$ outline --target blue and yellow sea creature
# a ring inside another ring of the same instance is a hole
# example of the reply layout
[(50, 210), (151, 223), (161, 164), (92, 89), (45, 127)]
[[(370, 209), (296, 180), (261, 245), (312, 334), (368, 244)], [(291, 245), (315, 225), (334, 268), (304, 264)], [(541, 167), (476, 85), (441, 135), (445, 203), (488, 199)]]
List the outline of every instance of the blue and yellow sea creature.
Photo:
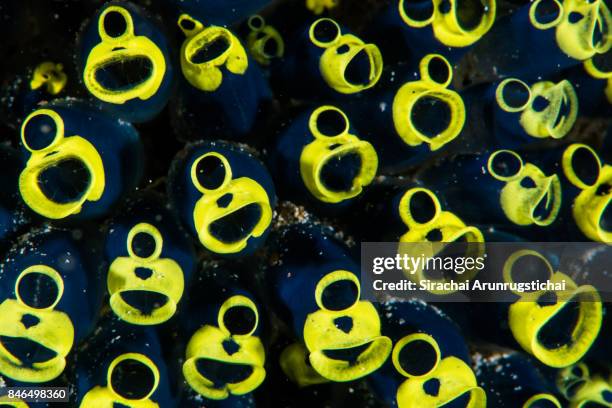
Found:
[(605, 54), (612, 46), (612, 15), (608, 3), (604, 0), (589, 1), (575, 0), (538, 0), (524, 5), (512, 13), (498, 20), (493, 26), (486, 39), (476, 47), (475, 54), (484, 67), (489, 67), (490, 77), (513, 76), (526, 80), (531, 80), (549, 75), (578, 64), (598, 54)]
[(468, 219), (475, 223), (494, 223), (518, 226), (524, 229), (530, 226), (547, 227), (555, 221), (561, 208), (562, 198), (561, 179), (557, 173), (550, 174), (547, 169), (523, 159), (520, 153), (505, 148), (480, 154), (462, 156), (428, 170), (420, 175), (422, 182), (444, 196), (450, 204), (456, 205), (456, 212), (462, 218)]
[(194, 393), (207, 400), (226, 402), (229, 407), (231, 401), (248, 402), (248, 395), (258, 388), (266, 377), (266, 352), (263, 339), (265, 320), (261, 304), (243, 285), (236, 277), (234, 270), (221, 266), (215, 269), (214, 279), (210, 276), (199, 279), (191, 288), (181, 320), (182, 329), (186, 340), (183, 348), (184, 358), (181, 370), (188, 389), (185, 398)]
[(361, 139), (352, 127), (348, 116), (340, 109), (331, 105), (322, 105), (301, 114), (282, 132), (272, 156), (272, 172), (276, 177), (279, 186), (285, 194), (297, 201), (302, 201), (323, 207), (345, 207), (362, 193), (363, 189), (373, 181), (378, 169), (378, 155), (370, 143)]
[(164, 206), (163, 197), (152, 193), (141, 194), (130, 200), (108, 227), (109, 231), (106, 240), (106, 255), (109, 266), (106, 278), (110, 307), (119, 318), (128, 323), (139, 325), (153, 325), (165, 322), (175, 314), (195, 267), (195, 256), (190, 239), (169, 210)]
[(0, 267), (0, 313), (3, 317), (0, 326), (0, 374), (9, 380), (21, 383), (46, 383), (61, 375), (69, 362), (68, 357), (76, 345), (88, 335), (95, 327), (103, 296), (102, 269), (104, 265), (96, 235), (88, 232), (86, 241), (84, 230), (72, 232), (65, 230), (44, 228), (28, 234), (8, 252)]
[(89, 339), (86, 346), (78, 352), (76, 371), (77, 375), (76, 386), (76, 401), (80, 408), (116, 407), (121, 406), (151, 408), (175, 406), (175, 401), (171, 389), (171, 380), (162, 354), (161, 343), (154, 329), (128, 325), (113, 317), (105, 317), (97, 332)]
[(25, 160), (19, 179), (19, 188), (22, 199), (33, 211), (48, 219), (85, 218), (101, 217), (109, 213), (114, 205), (139, 182), (143, 167), (141, 142), (137, 131), (132, 125), (111, 117), (83, 102), (71, 99), (48, 104), (30, 114), (24, 121), (21, 128), (21, 147)]
[(254, 137), (254, 130), (270, 105), (272, 94), (266, 79), (258, 64), (253, 61), (240, 39), (230, 30), (221, 26), (209, 25), (208, 20), (197, 20), (187, 14), (182, 14), (178, 19), (177, 24), (185, 37), (180, 50), (180, 61), (182, 76), (180, 89), (173, 101), (172, 112), (179, 131), (179, 137), (188, 140), (196, 140), (204, 138), (242, 139), (248, 142)]
[(482, 39), (493, 26), (495, 21), (498, 1), (494, 0), (482, 0), (466, 2), (453, 0), (448, 1), (436, 0), (393, 0), (389, 5), (383, 8), (379, 15), (374, 20), (369, 31), (380, 42), (385, 58), (394, 62), (411, 60), (418, 61), (425, 55), (429, 53), (441, 53), (454, 63), (460, 59), (475, 43)]
[(168, 192), (171, 203), (184, 225), (206, 250), (223, 255), (243, 256), (250, 254), (263, 244), (272, 220), (273, 211), (276, 204), (276, 194), (270, 175), (262, 163), (246, 149), (229, 143), (217, 141), (191, 144), (177, 155), (169, 175)]
[(428, 54), (418, 62), (389, 67), (384, 73), (379, 85), (369, 97), (348, 102), (346, 110), (360, 136), (373, 144), (380, 158), (381, 171), (394, 171), (417, 165), (432, 159), (449, 146), (458, 144), (465, 123), (466, 109), (464, 101), (460, 94), (452, 89), (453, 68), (445, 57), (439, 54)]
[(152, 119), (164, 108), (171, 94), (175, 73), (168, 42), (165, 34), (156, 21), (142, 9), (128, 2), (109, 2), (96, 12), (85, 26), (80, 34), (78, 57), (83, 83), (96, 103), (117, 117), (132, 122), (144, 122)]
[(465, 151), (476, 152), (488, 148), (516, 149), (548, 139), (558, 140), (566, 137), (572, 129), (581, 110), (577, 88), (568, 79), (557, 82), (546, 80), (528, 83), (518, 78), (511, 77), (495, 83), (476, 86), (461, 93), (467, 101), (467, 117), (464, 140), (468, 141), (470, 147), (464, 147)]
[(377, 310), (371, 302), (360, 299), (361, 285), (358, 276), (358, 267), (350, 258), (344, 248), (323, 233), (319, 227), (304, 225), (292, 225), (281, 231), (279, 239), (281, 244), (278, 264), (268, 271), (280, 307), (290, 323), (297, 339), (305, 344), (310, 364), (319, 375), (333, 381), (350, 381), (366, 376), (382, 366), (391, 352), (391, 340), (381, 332), (381, 324)]
[(287, 50), (277, 75), (272, 77), (282, 85), (283, 92), (300, 99), (320, 100), (347, 100), (377, 85), (383, 70), (383, 59), (379, 47), (360, 38), (331, 18), (320, 18), (304, 28), (297, 29), (295, 36), (287, 41)]
[(380, 371), (374, 373), (369, 379), (375, 391), (392, 407), (437, 407), (449, 404), (459, 404), (470, 407), (485, 407), (487, 399), (484, 389), (479, 387), (475, 375), (470, 366), (471, 360), (467, 345), (458, 326), (440, 310), (419, 300), (407, 301), (398, 301), (383, 302), (380, 307), (383, 332), (393, 340), (394, 346), (391, 358)]

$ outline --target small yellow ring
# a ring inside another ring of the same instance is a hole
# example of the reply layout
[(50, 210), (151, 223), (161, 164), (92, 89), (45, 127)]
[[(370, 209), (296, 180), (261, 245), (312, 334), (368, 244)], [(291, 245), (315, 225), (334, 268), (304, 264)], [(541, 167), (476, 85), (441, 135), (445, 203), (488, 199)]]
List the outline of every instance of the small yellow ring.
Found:
[[(16, 280), (14, 289), (16, 298), (19, 303), (36, 310), (52, 310), (60, 301), (63, 295), (64, 289), (64, 283), (60, 274), (53, 268), (49, 266), (40, 264), (38, 265), (32, 265), (21, 272)], [(26, 275), (36, 273), (47, 276), (53, 280), (57, 287), (58, 292), (55, 301), (48, 307), (39, 308), (31, 306), (24, 302), (19, 292), (19, 284)]]
[[(111, 392), (122, 399), (132, 401), (142, 401), (146, 400), (154, 393), (158, 386), (160, 374), (158, 369), (154, 362), (145, 355), (138, 353), (125, 353), (115, 358), (110, 364), (107, 371), (107, 387)], [(112, 375), (113, 371), (117, 365), (126, 360), (134, 360), (146, 366), (153, 373), (154, 379), (154, 383), (150, 392), (142, 398), (138, 399), (129, 399), (124, 397), (113, 389), (112, 382)]]
[[(440, 215), (442, 211), (441, 205), (438, 198), (431, 190), (420, 187), (415, 187), (410, 189), (401, 197), (399, 205), (399, 214), (401, 218), (407, 226), (418, 225), (426, 226), (434, 222)], [(412, 215), (410, 209), (410, 203), (414, 195), (420, 192), (424, 193), (430, 197), (434, 205), (434, 214), (430, 220), (424, 223), (421, 223), (415, 220)]]
[(602, 165), (600, 158), (594, 150), (588, 145), (580, 143), (575, 143), (567, 147), (562, 156), (562, 165), (563, 171), (568, 180), (575, 186), (583, 190), (592, 187), (596, 182), (592, 185), (589, 185), (582, 181), (576, 174), (573, 168), (572, 161), (574, 153), (580, 149), (585, 149), (591, 153), (597, 164), (598, 170), (598, 175), (596, 179), (597, 181), (599, 178), (599, 172), (601, 171)]
[[(432, 10), (432, 15), (427, 19), (421, 21), (410, 18), (406, 13), (404, 7), (404, 3), (408, 0), (400, 0), (398, 3), (398, 10), (401, 18), (408, 26), (416, 28), (421, 28), (431, 24), (435, 17), (435, 10)], [(435, 8), (435, 5), (431, 5)]]
[[(187, 14), (181, 14), (177, 20), (177, 24), (186, 37), (191, 37), (195, 33), (200, 32), (203, 28), (202, 24)], [(193, 24), (193, 28), (186, 28), (182, 23), (186, 21)]]
[(562, 4), (557, 0), (551, 0), (557, 5), (559, 12), (557, 18), (551, 22), (547, 23), (541, 23), (537, 21), (536, 16), (536, 10), (539, 4), (540, 4), (544, 1), (551, 1), (549, 0), (537, 0), (530, 6), (529, 13), (529, 19), (532, 25), (536, 28), (540, 30), (545, 30), (556, 26), (560, 23), (563, 18), (564, 14), (564, 9)]
[[(338, 108), (334, 106), (328, 105), (323, 105), (314, 110), (310, 116), (308, 125), (311, 133), (315, 138), (324, 137), (335, 137), (342, 136), (348, 134), (349, 128), (349, 120), (347, 116), (343, 111)], [(319, 130), (317, 122), (319, 115), (327, 111), (335, 111), (339, 113), (343, 118), (345, 123), (343, 131), (336, 135), (327, 135), (323, 133)]]
[[(312, 23), (309, 29), (309, 37), (312, 43), (321, 48), (326, 48), (332, 45), (339, 39), (341, 35), (341, 31), (340, 27), (334, 19), (328, 18), (321, 18)], [(324, 21), (330, 22), (335, 26), (337, 31), (336, 35), (333, 40), (325, 42), (317, 40), (314, 33), (316, 25)]]
[[(253, 15), (247, 20), (247, 24), (249, 28), (253, 31), (259, 31), (265, 27), (265, 20), (261, 15), (255, 14), (257, 15)], [(255, 21), (259, 22), (257, 23), (259, 24), (254, 24)]]
[[(245, 296), (241, 295), (234, 295), (224, 301), (219, 310), (217, 318), (218, 327), (223, 331), (229, 335), (234, 336), (238, 338), (251, 336), (257, 329), (259, 320), (259, 316), (257, 306), (252, 300)], [(231, 308), (238, 306), (246, 307), (254, 312), (255, 317), (255, 321), (252, 329), (246, 334), (234, 334), (226, 327), (223, 319), (226, 312)]]
[[(431, 374), (437, 367), (441, 359), (441, 352), (437, 341), (431, 336), (425, 333), (417, 333), (408, 335), (399, 340), (395, 345), (392, 352), (392, 362), (396, 370), (403, 376), (409, 378), (416, 378), (425, 377)], [(406, 344), (416, 341), (423, 341), (432, 346), (436, 354), (436, 362), (430, 370), (421, 375), (414, 375), (407, 372), (404, 369), (401, 365), (399, 358), (400, 353)]]
[[(331, 284), (343, 280), (348, 280), (354, 283), (357, 288), (357, 293), (355, 297), (355, 301), (348, 307), (343, 310), (348, 310), (358, 303), (361, 295), (361, 289), (359, 280), (357, 276), (349, 271), (345, 270), (336, 270), (325, 275), (317, 283), (315, 291), (315, 300), (318, 306), (322, 310), (329, 311), (322, 302), (322, 295), (324, 290)], [(335, 312), (332, 309), (331, 312)]]
[[(209, 152), (202, 155), (196, 159), (193, 163), (191, 167), (191, 179), (194, 186), (197, 190), (204, 194), (219, 190), (225, 187), (231, 181), (232, 177), (231, 167), (228, 160), (221, 154), (217, 152)], [(223, 182), (218, 188), (214, 189), (207, 189), (200, 184), (197, 177), (197, 166), (201, 160), (207, 157), (211, 157), (211, 156), (219, 159), (223, 164), (225, 169), (225, 173)]]
[[(510, 181), (516, 178), (522, 171), (524, 164), (522, 159), (519, 154), (511, 150), (504, 149), (500, 149), (492, 153), (489, 157), (487, 164), (487, 169), (491, 176), (498, 180), (503, 181)], [(519, 160), (520, 166), (518, 171), (514, 174), (510, 176), (502, 176), (496, 173), (493, 169), (493, 162), (496, 156), (502, 153), (506, 153), (511, 155), (515, 157)]]
[[(118, 6), (108, 6), (100, 15), (98, 21), (98, 31), (101, 38), (103, 42), (115, 42), (134, 35), (134, 27), (132, 18), (130, 12), (126, 9), (122, 7)], [(113, 37), (107, 34), (104, 27), (104, 18), (111, 12), (116, 12), (120, 14), (124, 19), (126, 25), (126, 29), (121, 35), (117, 37)]]
[[(56, 112), (50, 109), (40, 109), (31, 113), (25, 120), (21, 127), (21, 140), (23, 145), (28, 151), (32, 152), (42, 152), (50, 149), (58, 143), (64, 136), (64, 124), (63, 120), (60, 115)], [(42, 116), (40, 115), (45, 115), (51, 118), (55, 124), (56, 128), (56, 132), (54, 137), (50, 144), (44, 148), (38, 149), (34, 149), (27, 144), (26, 139), (25, 130), (30, 120), (37, 116)]]
[[(140, 223), (136, 225), (129, 231), (126, 242), (127, 246), (127, 250), (130, 257), (144, 261), (148, 261), (149, 262), (158, 259), (161, 254), (163, 246), (163, 240), (161, 232), (154, 226), (150, 224), (146, 223)], [(155, 248), (153, 252), (150, 256), (146, 257), (141, 257), (137, 255), (133, 252), (132, 243), (135, 236), (140, 233), (144, 233), (154, 238), (155, 244)]]
[[(447, 59), (443, 55), (437, 54), (429, 54), (422, 58), (419, 64), (420, 75), (422, 79), (439, 85), (444, 88), (448, 87), (452, 81), (453, 75), (453, 69), (451, 65)], [(430, 62), (435, 59), (439, 59), (443, 61), (447, 67), (449, 74), (445, 82), (441, 83), (436, 81), (430, 76), (429, 71), (429, 66)]]
[[(521, 258), (528, 256), (534, 256), (544, 261), (549, 273), (548, 280), (552, 277), (554, 272), (552, 266), (546, 257), (534, 250), (523, 249), (517, 251), (513, 253), (508, 257), (504, 263), (503, 270), (503, 276), (504, 282), (509, 283), (515, 283), (512, 277), (513, 268), (515, 263)], [(520, 296), (523, 293), (512, 291)]]
[[(517, 112), (523, 111), (530, 103), (532, 99), (532, 94), (529, 86), (524, 82), (516, 78), (507, 78), (499, 83), (496, 89), (495, 96), (498, 104), (504, 111), (512, 113)], [(503, 91), (505, 86), (513, 82), (524, 86), (527, 90), (529, 96), (526, 102), (522, 106), (518, 107), (513, 107), (507, 104), (503, 96)]]

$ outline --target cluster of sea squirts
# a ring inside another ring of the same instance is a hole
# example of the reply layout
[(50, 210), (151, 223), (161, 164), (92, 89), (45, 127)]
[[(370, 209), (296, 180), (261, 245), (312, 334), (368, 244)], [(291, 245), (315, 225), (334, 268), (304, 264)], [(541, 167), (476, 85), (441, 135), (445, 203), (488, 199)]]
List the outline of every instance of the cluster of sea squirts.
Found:
[(612, 240), (612, 5), (606, 0), (144, 0), (106, 2), (97, 0), (14, 0), (0, 3), (1, 66), (0, 122), (0, 392), (20, 387), (66, 387), (68, 402), (31, 401), (27, 394), (0, 397), (0, 406), (21, 407), (461, 407), (612, 407), (612, 325), (609, 306), (595, 289), (532, 250), (514, 257), (509, 272), (523, 258), (555, 279), (570, 282), (566, 293), (517, 294), (515, 303), (451, 303), (408, 300), (369, 301), (362, 296), (359, 256), (360, 242), (600, 242), (604, 260)]

